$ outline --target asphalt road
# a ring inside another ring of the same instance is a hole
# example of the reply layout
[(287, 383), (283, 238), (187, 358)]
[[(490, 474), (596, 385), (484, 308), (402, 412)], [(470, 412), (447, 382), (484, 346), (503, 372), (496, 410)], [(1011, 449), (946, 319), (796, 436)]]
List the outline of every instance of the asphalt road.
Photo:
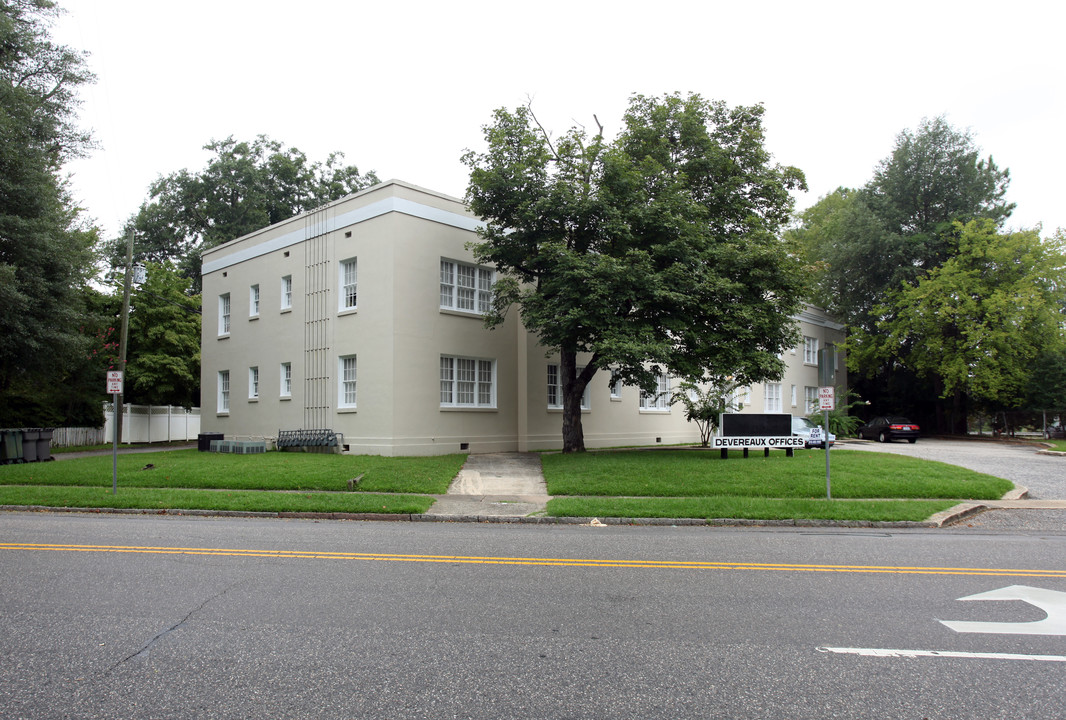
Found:
[(939, 621), (1034, 622), (1046, 613), (1024, 600), (959, 601), (972, 595), (1020, 585), (1050, 591), (1052, 616), (1066, 610), (1066, 534), (1021, 535), (969, 530), (870, 531), (809, 529), (622, 527), (296, 521), (6, 513), (0, 516), (0, 717), (7, 718), (1004, 718), (1061, 718), (1066, 712), (1066, 623), (1051, 626), (1052, 634), (958, 632)]

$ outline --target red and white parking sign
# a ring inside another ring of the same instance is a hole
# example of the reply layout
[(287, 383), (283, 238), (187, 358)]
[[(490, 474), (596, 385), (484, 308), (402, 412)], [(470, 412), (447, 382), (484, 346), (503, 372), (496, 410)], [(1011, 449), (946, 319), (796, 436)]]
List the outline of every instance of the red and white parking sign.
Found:
[(107, 373), (107, 394), (123, 394), (123, 371), (109, 370)]
[(819, 410), (835, 410), (835, 388), (831, 386), (819, 387)]

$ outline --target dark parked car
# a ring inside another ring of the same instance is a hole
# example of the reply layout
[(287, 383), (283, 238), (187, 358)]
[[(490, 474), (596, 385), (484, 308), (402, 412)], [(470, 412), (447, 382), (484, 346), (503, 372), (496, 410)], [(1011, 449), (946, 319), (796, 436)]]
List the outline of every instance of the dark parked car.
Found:
[(1044, 431), (1044, 439), (1066, 439), (1066, 427), (1053, 425), (1048, 425)]
[(873, 419), (858, 428), (859, 438), (876, 439), (883, 443), (898, 439), (905, 439), (914, 444), (919, 436), (919, 426), (905, 418), (897, 416), (880, 416)]

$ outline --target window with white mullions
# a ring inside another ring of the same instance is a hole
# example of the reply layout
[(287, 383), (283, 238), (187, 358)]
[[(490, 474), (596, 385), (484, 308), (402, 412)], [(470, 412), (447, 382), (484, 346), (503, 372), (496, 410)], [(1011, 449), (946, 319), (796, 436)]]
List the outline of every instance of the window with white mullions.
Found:
[(288, 275), (281, 278), (281, 310), (292, 309), (292, 275)]
[(341, 288), (340, 299), (341, 303), (340, 310), (353, 309), (357, 307), (357, 260), (353, 258), (340, 262), (340, 276)]
[(769, 413), (778, 413), (782, 412), (782, 389), (780, 383), (766, 383), (764, 387), (764, 412)]
[(347, 356), (339, 358), (339, 374), (340, 378), (339, 389), (339, 407), (346, 408), (354, 408), (357, 404), (357, 361), (356, 356)]
[[(556, 364), (548, 364), (547, 369), (548, 397), (547, 397), (549, 409), (561, 409), (563, 404), (563, 391), (561, 377), (561, 367)], [(581, 400), (580, 407), (584, 410), (590, 409), (590, 388), (591, 382), (585, 386)], [(584, 367), (576, 367), (576, 374), (579, 375), (583, 372)]]
[(657, 379), (656, 393), (652, 396), (642, 391), (640, 398), (640, 409), (645, 410), (649, 410), (664, 411), (669, 410), (670, 388), (669, 377), (664, 374), (660, 374)]
[(280, 370), (280, 395), (283, 397), (287, 397), (291, 396), (292, 390), (292, 367), (291, 362), (281, 363)]
[(230, 380), (229, 370), (223, 370), (218, 372), (218, 393), (217, 412), (228, 412), (229, 408)]
[(231, 310), (230, 293), (220, 294), (218, 307), (219, 313), (218, 335), (228, 335), (230, 332), (230, 316)]
[(806, 336), (804, 338), (804, 357), (803, 362), (806, 364), (818, 364), (818, 357), (819, 343), (818, 338)]
[(442, 259), (440, 263), (440, 308), (483, 314), (490, 312), (492, 297), (493, 273), (490, 269), (459, 262)]
[(440, 356), (440, 401), (442, 407), (478, 407), (491, 408), (495, 407), (495, 362), (491, 360), (446, 356)]
[(250, 285), (249, 300), (249, 316), (252, 317), (259, 316), (260, 294), (259, 284)]

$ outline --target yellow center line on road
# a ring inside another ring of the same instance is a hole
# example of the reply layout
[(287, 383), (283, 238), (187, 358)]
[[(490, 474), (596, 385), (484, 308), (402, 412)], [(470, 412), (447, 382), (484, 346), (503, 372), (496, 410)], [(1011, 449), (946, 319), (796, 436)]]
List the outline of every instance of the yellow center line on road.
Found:
[(400, 562), (574, 567), (588, 567), (687, 570), (760, 570), (798, 572), (952, 575), (1066, 578), (1066, 570), (1032, 569), (853, 565), (801, 564), (748, 562), (645, 560), (617, 560), (570, 558), (541, 558), (365, 553), (314, 551), (99, 545), (44, 544), (40, 543), (0, 543), (0, 550), (72, 552), (270, 558), (281, 559), (375, 561)]

